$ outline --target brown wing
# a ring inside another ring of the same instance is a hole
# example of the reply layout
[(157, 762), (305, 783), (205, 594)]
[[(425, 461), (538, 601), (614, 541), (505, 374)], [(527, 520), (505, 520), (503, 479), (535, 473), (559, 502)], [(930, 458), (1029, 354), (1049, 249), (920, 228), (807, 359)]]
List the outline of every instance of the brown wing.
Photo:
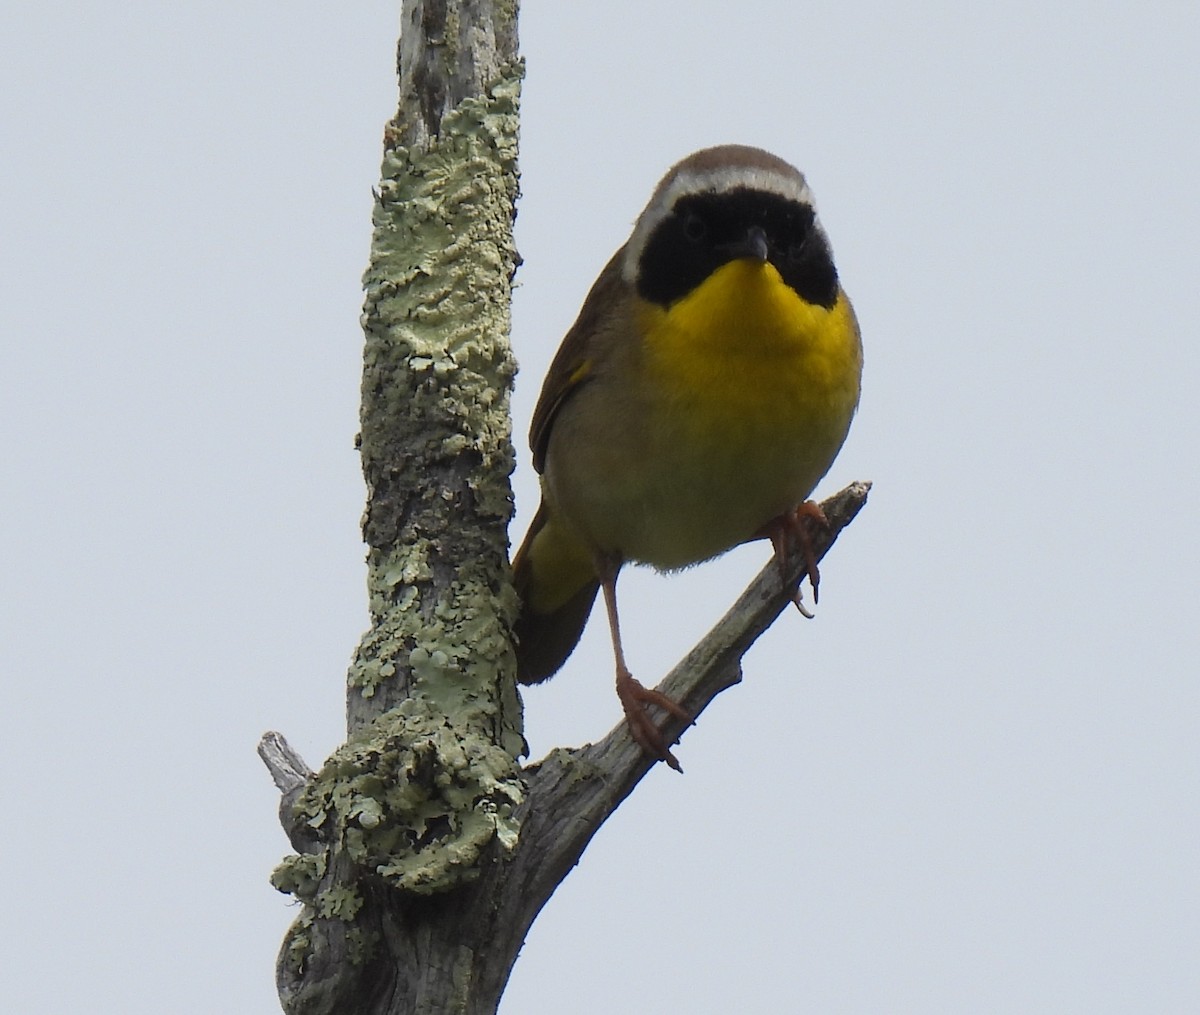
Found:
[(621, 247), (609, 261), (591, 288), (574, 323), (564, 338), (550, 366), (534, 411), (529, 437), (534, 466), (539, 474), (543, 471), (550, 432), (557, 413), (569, 397), (589, 378), (593, 365), (593, 339), (602, 320), (621, 300), (625, 283), (621, 276), (621, 263), (625, 248)]

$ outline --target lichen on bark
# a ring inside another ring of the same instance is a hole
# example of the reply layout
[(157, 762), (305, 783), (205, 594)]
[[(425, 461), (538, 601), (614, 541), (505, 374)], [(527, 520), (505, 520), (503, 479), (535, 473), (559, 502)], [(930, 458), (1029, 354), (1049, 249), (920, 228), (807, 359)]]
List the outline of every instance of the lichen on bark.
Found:
[(516, 134), (521, 65), (513, 61), (480, 97), (466, 99), (444, 116), (438, 134), (419, 144), (402, 146), (403, 130), (389, 130), (373, 217), (374, 229), (362, 322), (365, 336), (360, 446), (369, 499), (362, 526), (367, 546), (370, 623), (349, 668), (347, 701), (349, 738), (304, 787), (292, 806), (293, 822), (313, 831), (313, 854), (284, 859), (272, 882), (307, 903), (305, 925), (329, 919), (354, 924), (363, 906), (359, 881), (420, 896), (449, 890), (474, 879), (484, 850), (511, 850), (520, 830), (514, 815), (526, 788), (518, 760), (525, 749), (510, 632), (516, 605), (507, 576), (507, 528), (512, 512), (509, 396), (515, 365), (508, 342), (512, 277), (518, 262), (511, 227), (517, 193)]

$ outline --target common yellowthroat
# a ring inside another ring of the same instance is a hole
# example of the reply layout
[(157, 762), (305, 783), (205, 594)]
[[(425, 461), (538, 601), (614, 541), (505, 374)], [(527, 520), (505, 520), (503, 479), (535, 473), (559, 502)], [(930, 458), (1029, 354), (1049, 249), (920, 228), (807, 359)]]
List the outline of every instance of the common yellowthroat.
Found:
[[(681, 706), (636, 681), (625, 664), (618, 623), (615, 581), (623, 564), (634, 561), (668, 572), (704, 561), (752, 539), (771, 538), (782, 567), (793, 545), (805, 546), (800, 518), (820, 511), (806, 500), (843, 445), (859, 399), (862, 354), (859, 330), (804, 176), (787, 162), (759, 148), (727, 144), (698, 151), (673, 166), (657, 186), (628, 239), (602, 270), (553, 361), (535, 409), (530, 434), (534, 464), (541, 477), (542, 502), (512, 565), (521, 608), (516, 625), (518, 677), (523, 684), (543, 681), (558, 671), (580, 638), (598, 589), (603, 588), (616, 660), (617, 690), (635, 740), (647, 751), (676, 768), (680, 767), (645, 706), (653, 704), (688, 720)], [(818, 573), (807, 550), (814, 595)]]

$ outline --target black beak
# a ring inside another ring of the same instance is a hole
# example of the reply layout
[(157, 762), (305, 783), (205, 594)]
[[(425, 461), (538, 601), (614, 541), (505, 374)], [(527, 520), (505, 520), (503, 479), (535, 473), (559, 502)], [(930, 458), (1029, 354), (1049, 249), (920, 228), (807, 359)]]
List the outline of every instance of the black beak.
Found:
[(760, 225), (754, 225), (749, 228), (743, 238), (731, 244), (729, 248), (735, 258), (747, 258), (762, 262), (766, 262), (769, 258), (769, 245), (765, 231)]

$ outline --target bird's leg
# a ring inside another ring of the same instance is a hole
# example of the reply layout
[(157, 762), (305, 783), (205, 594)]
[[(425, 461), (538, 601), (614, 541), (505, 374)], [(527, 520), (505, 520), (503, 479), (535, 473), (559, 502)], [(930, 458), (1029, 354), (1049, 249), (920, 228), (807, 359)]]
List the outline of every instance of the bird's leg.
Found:
[[(820, 576), (814, 551), (805, 519), (812, 519), (823, 526), (828, 526), (828, 521), (819, 504), (813, 501), (805, 501), (767, 523), (756, 535), (761, 538), (769, 538), (773, 545), (782, 580), (787, 583), (793, 538), (798, 545), (813, 592), (814, 605), (818, 604)], [(798, 585), (792, 595), (792, 601), (804, 617), (812, 619), (813, 615), (804, 605)]]
[(598, 557), (597, 564), (606, 607), (616, 663), (616, 690), (624, 710), (633, 739), (648, 753), (667, 763), (673, 769), (683, 772), (679, 762), (670, 750), (665, 737), (647, 713), (646, 705), (655, 705), (690, 724), (693, 720), (685, 710), (670, 698), (658, 691), (644, 687), (631, 673), (625, 661), (620, 633), (616, 596), (616, 583), (622, 561), (611, 557)]

